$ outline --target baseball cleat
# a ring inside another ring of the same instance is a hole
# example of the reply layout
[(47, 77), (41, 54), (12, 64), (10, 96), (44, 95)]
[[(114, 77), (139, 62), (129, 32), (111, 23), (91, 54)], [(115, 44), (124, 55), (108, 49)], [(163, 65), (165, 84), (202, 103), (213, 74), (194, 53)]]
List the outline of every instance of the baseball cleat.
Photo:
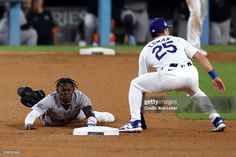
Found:
[(111, 113), (107, 112), (102, 112), (94, 111), (95, 115), (96, 118), (99, 123), (105, 123), (114, 122), (115, 120), (114, 114), (113, 116)]
[(214, 121), (213, 122), (214, 128), (211, 130), (214, 132), (223, 132), (226, 127), (226, 126), (223, 119), (220, 117), (216, 117)]
[(142, 129), (141, 120), (136, 120), (134, 121), (129, 121), (129, 123), (119, 128), (119, 132), (138, 132), (142, 131)]

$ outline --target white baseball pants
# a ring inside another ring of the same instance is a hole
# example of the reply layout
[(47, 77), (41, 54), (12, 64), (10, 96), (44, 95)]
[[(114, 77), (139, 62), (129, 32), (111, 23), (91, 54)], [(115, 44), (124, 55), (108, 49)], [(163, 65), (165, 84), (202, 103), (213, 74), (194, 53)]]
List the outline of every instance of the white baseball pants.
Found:
[[(198, 103), (199, 107), (205, 112), (208, 113), (211, 118), (209, 119), (213, 119), (218, 115), (214, 107), (205, 93), (200, 90), (199, 85), (199, 81), (198, 72), (195, 66), (191, 65), (190, 66), (183, 64), (182, 66), (178, 64), (178, 67), (172, 67), (166, 66), (158, 69), (158, 72), (147, 73), (136, 78), (131, 81), (129, 92), (129, 103), (131, 116), (131, 120), (137, 120), (141, 119), (140, 116), (142, 101), (143, 92), (153, 93), (154, 92), (177, 91), (191, 91), (192, 93), (191, 98)], [(211, 115), (214, 114), (214, 116)]]

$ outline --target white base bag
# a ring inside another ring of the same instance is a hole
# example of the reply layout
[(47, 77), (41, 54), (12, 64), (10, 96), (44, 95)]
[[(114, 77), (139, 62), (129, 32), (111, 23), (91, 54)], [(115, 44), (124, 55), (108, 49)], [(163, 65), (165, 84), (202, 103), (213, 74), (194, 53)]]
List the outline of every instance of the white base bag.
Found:
[(98, 135), (113, 136), (117, 136), (119, 135), (119, 131), (118, 128), (114, 128), (105, 126), (95, 126), (93, 127), (85, 127), (75, 128), (73, 131), (73, 135), (83, 136), (94, 135)]
[(111, 55), (115, 55), (115, 51), (113, 49), (109, 48), (95, 47), (93, 48), (86, 48), (80, 49), (80, 55), (91, 55), (96, 54)]

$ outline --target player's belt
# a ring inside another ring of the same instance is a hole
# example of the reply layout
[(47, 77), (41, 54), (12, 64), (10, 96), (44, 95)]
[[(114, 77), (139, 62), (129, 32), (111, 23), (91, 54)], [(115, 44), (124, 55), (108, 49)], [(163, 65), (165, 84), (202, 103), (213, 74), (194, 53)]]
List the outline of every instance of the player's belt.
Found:
[[(185, 65), (185, 64), (172, 63), (168, 66), (171, 67), (176, 67), (180, 66), (181, 67), (185, 67)], [(190, 62), (189, 61), (186, 65), (189, 66), (191, 66), (193, 64)]]

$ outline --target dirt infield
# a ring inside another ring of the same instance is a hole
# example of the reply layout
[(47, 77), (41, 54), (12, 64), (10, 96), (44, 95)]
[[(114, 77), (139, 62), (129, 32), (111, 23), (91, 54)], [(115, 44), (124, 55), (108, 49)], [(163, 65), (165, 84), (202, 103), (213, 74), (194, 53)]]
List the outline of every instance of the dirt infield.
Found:
[[(139, 134), (122, 134), (116, 137), (94, 136), (80, 137), (71, 135), (73, 128), (81, 126), (83, 124), (74, 124), (64, 127), (44, 127), (37, 119), (36, 124), (37, 130), (24, 131), (19, 129), (23, 126), (24, 119), (29, 109), (21, 105), (15, 90), (20, 86), (31, 86), (35, 89), (43, 89), (48, 93), (54, 91), (55, 87), (54, 82), (60, 77), (71, 77), (78, 81), (79, 88), (91, 98), (95, 110), (112, 112), (116, 117), (116, 122), (108, 124), (108, 126), (119, 127), (128, 121), (129, 117), (128, 95), (129, 83), (137, 74), (137, 66), (138, 55), (134, 54), (131, 55), (119, 54), (115, 56), (80, 56), (74, 53), (46, 54), (20, 54), (6, 53), (0, 55), (1, 77), (0, 82), (1, 86), (0, 91), (0, 157), (7, 153), (11, 153), (5, 156), (31, 156), (47, 157), (56, 156), (60, 157), (69, 156), (82, 156), (86, 157), (105, 156), (146, 156), (150, 157), (155, 156), (194, 156), (198, 157), (211, 156), (236, 156), (236, 152), (235, 148), (236, 142), (236, 121), (225, 121), (228, 127), (224, 133), (215, 133), (209, 132), (212, 126), (209, 121), (183, 120), (177, 119), (174, 114), (168, 113), (159, 114), (149, 113), (145, 115), (149, 129)], [(209, 60), (228, 61), (236, 61), (236, 57), (235, 53), (217, 53), (218, 56), (209, 54)]]

